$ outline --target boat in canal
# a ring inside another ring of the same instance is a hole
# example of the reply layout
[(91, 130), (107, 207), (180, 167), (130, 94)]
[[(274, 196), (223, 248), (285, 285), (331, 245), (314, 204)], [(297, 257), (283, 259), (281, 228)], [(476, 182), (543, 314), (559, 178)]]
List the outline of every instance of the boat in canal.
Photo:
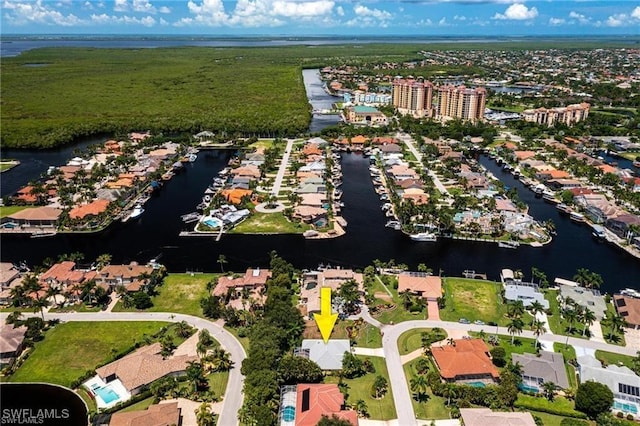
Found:
[(577, 212), (571, 212), (570, 215), (570, 219), (574, 221), (579, 223), (583, 223), (587, 221), (586, 220), (585, 216)]
[(132, 220), (137, 218), (141, 216), (144, 212), (145, 211), (141, 204), (136, 204), (134, 208), (128, 218)]
[(428, 232), (420, 232), (422, 233), (410, 234), (409, 236), (413, 241), (424, 242), (433, 242), (437, 241), (437, 237), (435, 234)]
[(401, 224), (399, 221), (393, 220), (389, 220), (385, 225), (385, 227), (390, 228), (396, 230), (400, 230), (401, 228)]
[(564, 213), (569, 214), (572, 212), (571, 208), (567, 205), (563, 203), (559, 203), (561, 204), (557, 204), (556, 207), (560, 212)]
[(520, 243), (516, 241), (500, 241), (497, 245), (501, 248), (514, 249), (519, 247), (520, 245)]

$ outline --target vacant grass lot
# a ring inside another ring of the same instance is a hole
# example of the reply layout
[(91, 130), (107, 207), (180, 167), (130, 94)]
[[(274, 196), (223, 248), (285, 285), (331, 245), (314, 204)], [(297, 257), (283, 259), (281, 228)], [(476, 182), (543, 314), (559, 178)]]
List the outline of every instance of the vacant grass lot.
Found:
[(633, 357), (625, 355), (608, 352), (597, 350), (596, 349), (595, 356), (598, 360), (606, 362), (607, 365), (623, 365), (631, 369), (633, 368)]
[(15, 382), (46, 382), (69, 386), (71, 382), (84, 374), (87, 370), (91, 370), (111, 359), (113, 354), (121, 351), (131, 346), (137, 341), (142, 341), (145, 335), (149, 336), (154, 334), (168, 324), (163, 322), (71, 322), (58, 325), (48, 332), (44, 340), (35, 344), (33, 352), (24, 363), (8, 380)]
[(560, 315), (560, 305), (557, 300), (558, 292), (557, 290), (545, 290), (544, 293), (545, 299), (549, 301), (549, 307), (553, 315), (547, 315), (549, 326), (554, 334), (570, 335), (573, 337), (586, 338), (590, 337), (588, 329), (583, 337), (583, 331), (584, 325), (577, 322), (574, 322), (572, 331), (569, 334), (569, 323)]
[(231, 234), (301, 234), (306, 230), (311, 229), (311, 225), (291, 222), (281, 213), (265, 213), (253, 212), (251, 216), (228, 232)]
[(575, 410), (574, 407), (575, 406), (574, 402), (563, 397), (556, 397), (554, 401), (550, 401), (543, 397), (537, 397), (523, 394), (519, 394), (515, 404), (516, 407), (539, 411), (552, 410), (564, 413), (571, 417), (577, 417), (584, 416), (584, 414)]
[[(404, 355), (410, 353), (422, 347), (422, 343), (421, 334), (433, 330), (432, 328), (419, 328), (417, 329), (413, 329), (406, 332), (401, 335), (398, 340), (399, 354)], [(444, 338), (446, 339), (446, 333), (443, 329), (445, 336)]]
[[(375, 373), (368, 373), (361, 377), (354, 379), (342, 379), (348, 386), (347, 392), (348, 396), (346, 403), (348, 405), (352, 404), (361, 399), (367, 404), (371, 419), (378, 420), (388, 420), (397, 418), (395, 406), (393, 399), (392, 391), (390, 387), (385, 396), (378, 400), (371, 397), (371, 388), (374, 382), (376, 376), (380, 375), (384, 377), (389, 381), (389, 377), (384, 359), (379, 357), (370, 357), (358, 356), (358, 358), (363, 359), (367, 358), (371, 361), (375, 368)], [(334, 376), (330, 376), (325, 379), (325, 383), (338, 383), (338, 377)]]
[(568, 362), (571, 360), (576, 360), (576, 356), (575, 349), (571, 346), (566, 346), (561, 343), (554, 343), (554, 352), (560, 353), (564, 356), (565, 368), (568, 378), (570, 387), (577, 388), (577, 381), (575, 368)]
[(27, 206), (1, 206), (0, 209), (0, 218), (2, 218), (13, 214), (19, 211), (23, 210), (27, 208)]
[[(187, 314), (197, 316), (202, 316), (202, 309), (200, 306), (200, 300), (207, 295), (206, 284), (219, 274), (192, 274), (171, 273), (165, 277), (164, 282), (158, 289), (159, 294), (152, 297), (153, 305), (148, 311), (157, 312), (170, 312)], [(121, 301), (114, 307), (113, 311), (135, 311), (135, 308), (124, 308)]]
[[(506, 317), (507, 307), (500, 295), (500, 284), (488, 281), (459, 278), (444, 278), (443, 283), (445, 290), (446, 304), (445, 308), (440, 310), (440, 316), (443, 321), (457, 321), (462, 318), (464, 318), (472, 322), (479, 320), (489, 323), (495, 323), (505, 327), (509, 321)], [(532, 320), (531, 316), (526, 312), (522, 319), (526, 324)]]
[[(420, 419), (446, 419), (450, 418), (450, 411), (445, 404), (446, 402), (445, 398), (433, 395), (429, 387), (428, 394), (428, 398), (426, 402), (418, 402), (412, 396), (412, 402), (415, 414)], [(418, 360), (419, 359), (415, 359), (403, 366), (408, 385), (410, 388), (410, 380), (418, 375), (415, 366)]]

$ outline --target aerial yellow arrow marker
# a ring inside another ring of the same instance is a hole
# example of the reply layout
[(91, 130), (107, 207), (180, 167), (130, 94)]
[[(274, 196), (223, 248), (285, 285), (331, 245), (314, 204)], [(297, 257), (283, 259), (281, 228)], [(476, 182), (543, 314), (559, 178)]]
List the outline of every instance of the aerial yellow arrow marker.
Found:
[(321, 287), (321, 314), (314, 313), (314, 317), (325, 343), (328, 343), (331, 333), (339, 314), (332, 314), (331, 303), (331, 287)]

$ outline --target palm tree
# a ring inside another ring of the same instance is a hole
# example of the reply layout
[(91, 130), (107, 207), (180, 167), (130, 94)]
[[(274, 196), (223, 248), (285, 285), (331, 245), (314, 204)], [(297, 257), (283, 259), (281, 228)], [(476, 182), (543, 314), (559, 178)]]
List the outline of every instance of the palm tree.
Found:
[(544, 310), (544, 306), (538, 301), (536, 300), (529, 305), (529, 309), (531, 313), (534, 317), (539, 313), (543, 313), (545, 309)]
[(221, 268), (221, 272), (224, 273), (224, 264), (227, 263), (226, 257), (224, 254), (220, 254), (218, 257), (217, 263), (219, 263)]
[(404, 310), (408, 310), (412, 303), (412, 296), (409, 290), (406, 290), (399, 294), (400, 297), (404, 308), (406, 309)]
[(100, 270), (101, 269), (105, 266), (111, 263), (112, 257), (110, 254), (105, 253), (98, 256), (96, 260), (98, 269)]
[(513, 345), (514, 344), (514, 340), (515, 334), (521, 334), (523, 330), (524, 326), (524, 325), (523, 321), (519, 318), (513, 318), (509, 323), (507, 326), (508, 331), (512, 336), (511, 344)]
[(361, 399), (360, 399), (355, 402), (355, 403), (352, 408), (357, 412), (358, 416), (364, 418), (368, 418), (369, 416), (368, 407), (365, 401)]
[(211, 411), (211, 407), (209, 403), (203, 403), (194, 411), (196, 415), (197, 425), (200, 426), (215, 426), (216, 422), (215, 414)]
[(44, 313), (44, 309), (48, 307), (49, 306), (49, 302), (46, 298), (42, 297), (44, 298), (35, 298), (32, 303), (32, 307), (35, 314), (38, 310), (39, 310), (41, 314), (43, 322), (44, 321), (45, 321)]
[(582, 314), (582, 321), (584, 325), (583, 329), (582, 336), (584, 336), (587, 329), (594, 323), (597, 318), (595, 316), (594, 312), (592, 311), (587, 307), (585, 307)]
[(545, 322), (540, 320), (536, 320), (534, 319), (531, 324), (531, 329), (536, 337), (536, 349), (539, 345), (539, 337), (543, 334), (544, 334), (546, 330), (545, 327)]
[(193, 384), (193, 388), (194, 392), (197, 392), (199, 387), (204, 381), (204, 371), (201, 363), (194, 361), (189, 361), (186, 370), (186, 375), (188, 380)]
[(507, 316), (511, 319), (521, 318), (524, 313), (525, 310), (523, 302), (521, 300), (517, 300), (517, 301), (509, 303), (507, 306)]
[(47, 289), (46, 293), (46, 297), (47, 299), (51, 298), (55, 304), (56, 303), (59, 308), (62, 304), (56, 302), (56, 296), (61, 295), (62, 291), (59, 286), (51, 286)]
[(14, 324), (14, 325), (20, 322), (22, 314), (20, 311), (14, 311), (7, 316), (5, 320), (6, 324)]
[(576, 309), (574, 308), (569, 308), (564, 311), (563, 315), (565, 319), (569, 323), (568, 328), (568, 332), (571, 334), (573, 331), (573, 326), (578, 317), (578, 313)]
[(410, 380), (410, 387), (416, 401), (420, 402), (424, 400), (427, 393), (428, 387), (428, 383), (425, 375), (418, 375)]
[(553, 401), (554, 399), (556, 387), (555, 383), (546, 381), (542, 383), (542, 390), (544, 395), (549, 401)]
[(447, 383), (443, 385), (442, 392), (442, 396), (446, 398), (447, 398), (447, 405), (451, 405), (451, 399), (456, 397), (457, 395), (455, 386), (450, 383)]
[(374, 381), (373, 388), (374, 394), (377, 399), (383, 397), (386, 393), (388, 389), (388, 382), (383, 376), (377, 375)]
[(176, 324), (176, 332), (178, 336), (185, 338), (190, 336), (191, 334), (191, 327), (186, 321), (182, 321)]

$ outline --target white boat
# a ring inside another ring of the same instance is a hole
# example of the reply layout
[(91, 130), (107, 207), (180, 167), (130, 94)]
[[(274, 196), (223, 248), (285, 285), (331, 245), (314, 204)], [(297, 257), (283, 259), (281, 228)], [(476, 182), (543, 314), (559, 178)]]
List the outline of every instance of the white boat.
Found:
[(433, 242), (437, 241), (437, 237), (435, 234), (427, 232), (422, 232), (420, 233), (414, 234), (410, 234), (409, 236), (413, 241), (428, 242)]
[(563, 203), (561, 203), (556, 205), (556, 208), (562, 212), (567, 214), (571, 213), (571, 208), (567, 205)]
[(585, 216), (579, 213), (575, 212), (571, 212), (570, 215), (570, 219), (576, 222), (582, 223), (586, 222), (586, 220)]
[(603, 227), (599, 225), (593, 225), (593, 230), (592, 235), (596, 238), (600, 240), (602, 240), (606, 239), (606, 233)]
[(195, 162), (197, 159), (197, 154), (193, 153), (191, 153), (190, 155), (189, 153), (188, 160), (190, 162)]
[(389, 220), (385, 225), (385, 227), (391, 228), (395, 230), (399, 230), (401, 229), (401, 225), (399, 221), (393, 220)]
[(130, 215), (129, 214), (129, 219), (135, 219), (137, 218), (144, 213), (144, 209), (142, 206), (142, 205), (137, 204), (134, 208)]
[(502, 248), (514, 249), (520, 246), (520, 243), (516, 241), (500, 241), (498, 244), (499, 247)]
[(553, 204), (557, 204), (560, 203), (560, 199), (559, 201), (556, 197), (555, 199), (555, 194), (551, 192), (548, 192), (544, 191), (542, 196), (543, 200)]
[(626, 288), (620, 291), (620, 293), (622, 295), (634, 298), (639, 298), (640, 300), (640, 292), (637, 290), (630, 288)]

